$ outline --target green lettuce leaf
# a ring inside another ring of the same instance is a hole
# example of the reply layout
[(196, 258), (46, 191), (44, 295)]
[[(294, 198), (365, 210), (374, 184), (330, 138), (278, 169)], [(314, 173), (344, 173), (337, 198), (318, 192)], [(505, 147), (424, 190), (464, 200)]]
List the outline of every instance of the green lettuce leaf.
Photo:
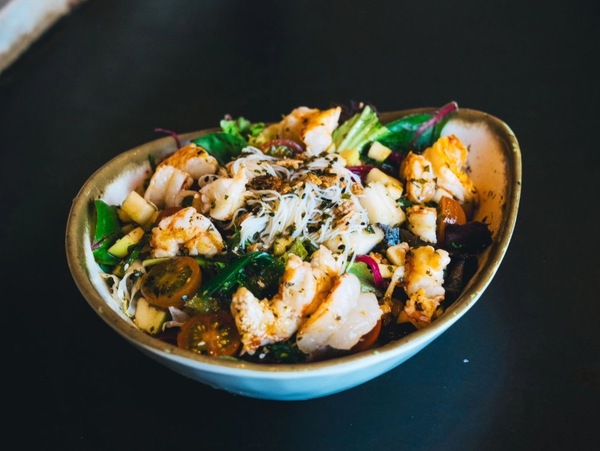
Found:
[(381, 124), (376, 113), (367, 104), (364, 109), (345, 122), (333, 132), (332, 138), (338, 153), (347, 150), (355, 150), (362, 151), (366, 146), (379, 138), (388, 134), (387, 128)]

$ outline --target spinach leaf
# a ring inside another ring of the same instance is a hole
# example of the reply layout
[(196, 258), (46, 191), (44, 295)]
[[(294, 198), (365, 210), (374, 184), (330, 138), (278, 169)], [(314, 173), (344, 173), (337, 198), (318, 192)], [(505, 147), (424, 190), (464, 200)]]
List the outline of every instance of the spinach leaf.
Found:
[(306, 360), (308, 356), (301, 351), (298, 347), (296, 340), (292, 339), (286, 341), (265, 345), (262, 349), (265, 355), (263, 361), (277, 363), (298, 363)]
[(399, 153), (406, 153), (409, 151), (420, 153), (430, 146), (440, 137), (441, 131), (453, 112), (459, 108), (456, 102), (451, 102), (432, 113), (415, 113), (401, 118), (385, 125), (390, 132), (377, 140), (382, 144)]
[(94, 203), (96, 214), (96, 220), (93, 240), (92, 245), (92, 251), (95, 261), (105, 270), (118, 264), (119, 259), (108, 252), (108, 248), (114, 243), (120, 230), (120, 225), (117, 212), (117, 207), (106, 204), (103, 200), (97, 199)]
[(212, 132), (190, 141), (205, 149), (208, 153), (216, 158), (222, 166), (224, 165), (241, 154), (242, 149), (248, 145), (247, 141), (238, 136), (224, 132)]
[(271, 255), (265, 252), (258, 251), (246, 254), (230, 263), (224, 268), (213, 278), (204, 285), (197, 295), (187, 302), (185, 306), (199, 310), (203, 310), (207, 304), (211, 304), (215, 298), (223, 299), (230, 298), (231, 294), (241, 285), (249, 282), (249, 275), (245, 271), (256, 264), (260, 263), (265, 274), (276, 272), (279, 265)]

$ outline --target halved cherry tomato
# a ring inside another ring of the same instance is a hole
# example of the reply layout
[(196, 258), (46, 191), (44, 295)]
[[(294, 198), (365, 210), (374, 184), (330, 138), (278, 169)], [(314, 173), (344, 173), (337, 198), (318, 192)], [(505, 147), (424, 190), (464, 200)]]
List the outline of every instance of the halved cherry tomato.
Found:
[(351, 352), (360, 352), (368, 349), (375, 344), (381, 332), (382, 326), (382, 322), (380, 318), (377, 322), (373, 329), (361, 337), (358, 343), (351, 348)]
[(192, 351), (201, 354), (212, 356), (232, 356), (236, 354), (241, 345), (241, 339), (233, 318), (228, 312), (222, 310), (215, 312), (201, 313), (194, 316), (187, 320), (182, 326), (177, 337), (177, 341), (178, 347)]
[(458, 201), (448, 196), (443, 196), (438, 205), (438, 218), (437, 239), (438, 243), (443, 242), (445, 235), (445, 228), (446, 224), (466, 224), (466, 215), (464, 210)]
[(200, 287), (202, 279), (201, 272), (198, 262), (192, 257), (184, 256), (182, 257), (175, 257), (155, 265), (143, 276), (141, 287), (141, 292), (148, 302), (156, 306), (165, 308), (173, 306), (174, 307), (182, 308), (186, 300), (194, 296)]

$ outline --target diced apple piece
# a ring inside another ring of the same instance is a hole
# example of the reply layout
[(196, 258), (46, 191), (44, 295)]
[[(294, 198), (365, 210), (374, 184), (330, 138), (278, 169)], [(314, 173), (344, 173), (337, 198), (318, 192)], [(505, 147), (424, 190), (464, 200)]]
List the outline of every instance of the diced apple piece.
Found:
[(154, 205), (145, 199), (145, 198), (135, 191), (131, 191), (127, 197), (123, 202), (121, 208), (127, 216), (137, 223), (143, 226), (151, 222), (155, 216), (157, 209)]
[(382, 162), (386, 160), (392, 152), (392, 150), (386, 146), (376, 141), (371, 145), (367, 154), (369, 158), (379, 162)]

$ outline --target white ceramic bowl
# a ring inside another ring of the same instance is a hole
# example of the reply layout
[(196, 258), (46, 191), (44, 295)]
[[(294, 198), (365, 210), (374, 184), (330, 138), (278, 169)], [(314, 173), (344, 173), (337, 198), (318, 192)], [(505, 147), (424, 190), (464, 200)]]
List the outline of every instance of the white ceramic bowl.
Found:
[[(461, 318), (478, 300), (494, 276), (506, 252), (516, 221), (521, 189), (521, 157), (518, 142), (510, 128), (501, 120), (483, 112), (467, 109), (459, 109), (445, 126), (442, 135), (456, 134), (469, 149), (470, 175), (481, 195), (481, 203), (474, 219), (487, 221), (493, 234), (493, 244), (479, 257), (479, 268), (460, 296), (444, 313), (429, 326), (379, 348), (348, 356), (320, 362), (297, 364), (258, 364), (217, 359), (183, 350), (143, 333), (124, 315), (113, 301), (91, 252), (91, 244), (93, 199), (104, 198), (108, 203), (119, 204), (134, 186), (138, 185), (149, 170), (148, 156), (152, 155), (158, 160), (175, 150), (174, 140), (170, 137), (161, 138), (118, 155), (93, 174), (81, 189), (73, 203), (66, 229), (66, 249), (69, 266), (77, 286), (91, 307), (110, 327), (149, 357), (183, 375), (212, 387), (248, 397), (278, 400), (302, 400), (320, 397), (346, 390), (371, 380), (399, 365), (420, 351)], [(434, 110), (429, 108), (381, 113), (383, 124), (407, 114)], [(182, 142), (197, 137), (201, 131), (180, 136)]]

